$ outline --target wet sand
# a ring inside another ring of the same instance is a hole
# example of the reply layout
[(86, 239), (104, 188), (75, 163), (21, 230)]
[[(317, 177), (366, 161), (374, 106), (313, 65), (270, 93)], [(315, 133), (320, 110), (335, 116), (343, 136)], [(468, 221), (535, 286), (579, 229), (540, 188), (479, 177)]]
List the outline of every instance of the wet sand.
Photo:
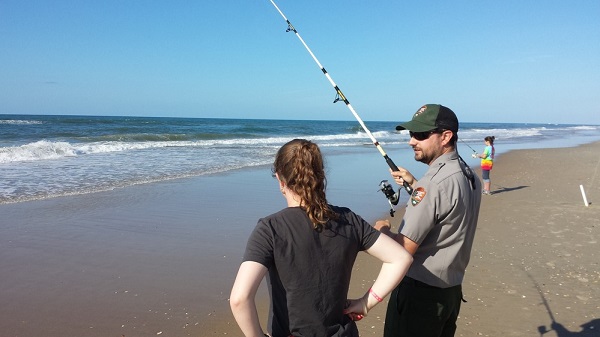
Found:
[[(0, 296), (0, 336), (12, 336), (236, 336), (242, 335), (229, 312), (228, 295), (248, 236), (258, 218), (282, 208), (283, 202), (266, 168), (139, 186), (100, 193), (16, 204), (0, 205), (0, 266), (2, 290)], [(499, 156), (491, 175), (494, 195), (484, 197), (472, 258), (463, 287), (465, 298), (458, 324), (457, 336), (600, 336), (600, 271), (598, 251), (600, 232), (600, 142), (572, 148), (529, 150), (516, 150)], [(349, 194), (332, 179), (334, 203), (348, 205), (372, 221), (378, 216), (372, 212), (363, 212), (363, 207), (385, 215), (386, 207), (381, 199), (365, 205), (355, 200), (384, 198)], [(373, 258), (361, 253), (355, 268), (350, 296), (360, 296), (371, 284), (380, 266)], [(381, 336), (385, 312), (383, 304), (374, 309), (359, 325), (362, 336)], [(261, 312), (265, 318), (267, 296), (263, 286), (260, 294)], [(579, 185), (584, 186), (590, 206), (584, 207)], [(402, 216), (400, 210), (392, 220), (397, 225)], [(334, 174), (342, 166), (333, 162)]]

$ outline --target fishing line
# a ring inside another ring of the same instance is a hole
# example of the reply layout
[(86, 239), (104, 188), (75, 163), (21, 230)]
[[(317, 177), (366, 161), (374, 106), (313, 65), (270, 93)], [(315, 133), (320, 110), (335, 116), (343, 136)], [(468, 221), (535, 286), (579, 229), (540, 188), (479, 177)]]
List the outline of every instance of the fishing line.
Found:
[[(363, 129), (381, 154), (390, 168), (394, 171), (399, 171), (397, 166), (388, 156), (379, 143), (366, 126), (363, 121), (354, 109), (348, 100), (319, 61), (292, 24), (278, 7), (273, 0), (269, 0), (288, 24), (287, 32), (293, 31), (308, 52), (319, 67), (330, 83), (334, 88), (336, 92), (336, 96), (333, 102), (343, 101), (349, 109)], [(405, 180), (402, 187), (410, 194), (412, 194), (412, 188)]]
[(473, 149), (470, 145), (461, 139), (459, 137), (459, 141), (460, 140), (466, 145), (475, 153), (477, 153), (477, 151)]

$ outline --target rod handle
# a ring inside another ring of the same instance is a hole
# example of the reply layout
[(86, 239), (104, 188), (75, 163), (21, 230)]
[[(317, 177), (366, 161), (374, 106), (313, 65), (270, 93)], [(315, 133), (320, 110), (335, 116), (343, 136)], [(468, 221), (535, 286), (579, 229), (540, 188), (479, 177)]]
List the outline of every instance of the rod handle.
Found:
[[(388, 165), (392, 170), (393, 171), (399, 171), (399, 170), (397, 166), (392, 160), (393, 159), (389, 158), (386, 154), (385, 159)], [(411, 195), (413, 191), (412, 187), (405, 181), (404, 180), (403, 185), (404, 189), (408, 192), (407, 193)]]

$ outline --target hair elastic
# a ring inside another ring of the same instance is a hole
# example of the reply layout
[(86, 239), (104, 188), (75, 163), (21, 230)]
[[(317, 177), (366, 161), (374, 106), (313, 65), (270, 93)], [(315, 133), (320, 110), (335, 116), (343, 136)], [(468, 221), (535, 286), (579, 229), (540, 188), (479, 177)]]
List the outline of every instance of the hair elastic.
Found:
[(383, 300), (382, 298), (375, 293), (372, 289), (371, 287), (369, 290), (369, 292), (378, 302), (382, 302)]

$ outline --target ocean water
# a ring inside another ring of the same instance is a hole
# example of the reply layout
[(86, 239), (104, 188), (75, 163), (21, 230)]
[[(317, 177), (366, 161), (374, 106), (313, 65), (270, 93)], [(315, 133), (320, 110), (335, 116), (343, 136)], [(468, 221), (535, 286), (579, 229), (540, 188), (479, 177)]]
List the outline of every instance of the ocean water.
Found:
[[(381, 157), (369, 138), (356, 121), (321, 121), (234, 119), (115, 117), (17, 115), (0, 115), (0, 204), (88, 193), (185, 177), (207, 175), (271, 164), (276, 150), (284, 143), (294, 138), (306, 138), (318, 143), (326, 156), (374, 154), (367, 158)], [(495, 145), (500, 152), (519, 148), (572, 146), (600, 140), (600, 125), (521, 124), (505, 123), (461, 123), (459, 151), (466, 160), (473, 151), (482, 151), (484, 137), (490, 135), (496, 136)], [(404, 165), (406, 156), (412, 158), (407, 131), (395, 132), (395, 122), (364, 121), (367, 127), (396, 164)], [(381, 159), (381, 166), (386, 168), (385, 160)], [(404, 159), (400, 163), (395, 156)]]

